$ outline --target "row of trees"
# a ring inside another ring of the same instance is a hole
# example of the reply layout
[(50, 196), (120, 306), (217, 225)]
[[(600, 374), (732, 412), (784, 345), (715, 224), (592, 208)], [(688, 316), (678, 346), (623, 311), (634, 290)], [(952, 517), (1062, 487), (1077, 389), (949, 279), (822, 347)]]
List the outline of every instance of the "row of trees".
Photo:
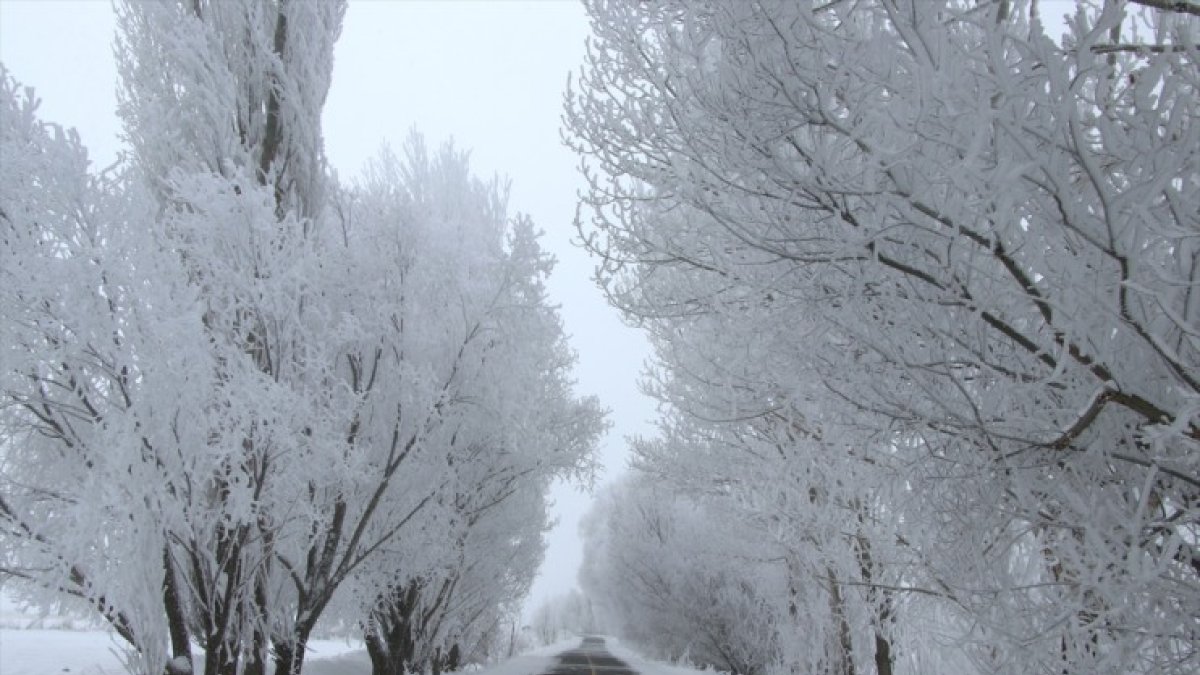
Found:
[(1071, 7), (1058, 41), (1038, 0), (872, 0), (817, 2), (625, 2), (589, 0), (594, 35), (587, 62), (566, 103), (568, 132), (590, 182), (580, 234), (601, 260), (597, 277), (613, 303), (649, 333), (657, 354), (644, 386), (663, 405), (659, 436), (635, 444), (640, 477), (618, 487), (591, 518), (585, 585), (627, 636), (665, 654), (693, 658), (741, 673), (982, 672), (1190, 673), (1200, 667), (1200, 265), (1195, 233), (1200, 232), (1200, 5), (1152, 0), (1082, 0)]
[(642, 648), (650, 658), (685, 661), (731, 673), (762, 673), (780, 658), (781, 630), (775, 613), (789, 594), (776, 559), (770, 557), (758, 531), (745, 528), (733, 512), (707, 506), (703, 500), (664, 490), (662, 480), (636, 473), (605, 489), (580, 528), (586, 542), (584, 563), (579, 577), (583, 587), (595, 598), (602, 625)]
[(603, 417), (595, 402), (574, 397), (568, 375), (573, 359), (543, 285), (552, 265), (527, 218), (508, 216), (505, 186), (472, 178), (465, 155), (448, 147), (431, 154), (415, 134), (397, 156), (385, 150), (354, 184), (339, 184), (325, 163), (320, 121), (345, 2), (181, 1), (119, 4), (120, 111), (130, 156), (112, 169), (92, 174), (78, 136), (37, 119), (34, 93), (0, 72), (0, 480), (0, 572), (41, 599), (72, 598), (99, 612), (127, 644), (129, 670), (154, 675), (193, 672), (192, 644), (204, 650), (204, 675), (300, 671), (307, 641), (322, 618), (359, 624), (378, 675), (450, 668), (508, 644), (508, 624), (541, 561), (548, 481), (587, 476)]
[(593, 601), (577, 589), (572, 589), (566, 593), (548, 598), (533, 612), (528, 625), (532, 637), (539, 645), (550, 645), (582, 635), (602, 632), (595, 613)]

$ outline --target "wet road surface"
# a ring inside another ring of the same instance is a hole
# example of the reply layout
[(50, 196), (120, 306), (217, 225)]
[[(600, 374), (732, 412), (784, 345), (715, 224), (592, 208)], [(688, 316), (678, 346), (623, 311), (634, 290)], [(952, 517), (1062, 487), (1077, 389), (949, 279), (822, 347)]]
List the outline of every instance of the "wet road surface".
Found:
[(625, 662), (616, 658), (607, 649), (602, 637), (584, 637), (580, 647), (558, 654), (559, 663), (545, 675), (637, 675)]

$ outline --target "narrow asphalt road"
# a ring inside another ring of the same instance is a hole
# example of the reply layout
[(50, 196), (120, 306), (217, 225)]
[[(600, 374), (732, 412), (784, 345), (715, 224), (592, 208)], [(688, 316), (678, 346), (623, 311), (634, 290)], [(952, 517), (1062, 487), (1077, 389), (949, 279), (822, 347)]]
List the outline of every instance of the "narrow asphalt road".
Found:
[(625, 662), (613, 656), (607, 649), (603, 638), (590, 636), (584, 638), (579, 648), (569, 650), (558, 655), (559, 663), (545, 675), (637, 675)]

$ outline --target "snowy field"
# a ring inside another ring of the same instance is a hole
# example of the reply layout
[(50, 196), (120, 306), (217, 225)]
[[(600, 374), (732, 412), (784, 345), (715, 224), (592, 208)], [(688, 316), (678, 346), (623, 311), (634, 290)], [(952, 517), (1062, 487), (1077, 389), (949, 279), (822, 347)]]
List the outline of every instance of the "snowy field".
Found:
[[(118, 675), (124, 672), (117, 642), (108, 632), (46, 629), (16, 630), (3, 627), (0, 631), (0, 675)], [(334, 640), (315, 640), (310, 643), (309, 659), (304, 672), (320, 675), (370, 673), (369, 661), (360, 643)]]
[[(0, 675), (120, 675), (124, 671), (115, 640), (108, 632), (43, 629), (21, 630), (2, 628), (0, 632)], [(360, 643), (334, 640), (315, 640), (310, 643), (304, 670), (305, 675), (371, 675), (370, 662)], [(472, 675), (533, 675), (546, 672), (555, 662), (555, 655), (579, 645), (579, 640), (573, 639), (541, 648), (476, 672)], [(646, 675), (686, 675), (682, 672), (647, 670)]]

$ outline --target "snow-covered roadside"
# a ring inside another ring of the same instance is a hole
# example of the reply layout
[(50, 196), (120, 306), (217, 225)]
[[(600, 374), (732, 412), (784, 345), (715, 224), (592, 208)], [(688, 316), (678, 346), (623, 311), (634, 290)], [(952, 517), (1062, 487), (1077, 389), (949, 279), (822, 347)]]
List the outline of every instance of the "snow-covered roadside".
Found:
[[(533, 650), (529, 652), (478, 670), (464, 670), (465, 675), (537, 675), (548, 672), (557, 661), (557, 654), (579, 646), (580, 639), (572, 639)], [(306, 661), (302, 675), (371, 675), (370, 662), (365, 650), (359, 649), (338, 655), (321, 658), (310, 656)]]
[(614, 656), (628, 664), (630, 668), (640, 675), (717, 675), (720, 671), (708, 670), (702, 670), (690, 667), (648, 660), (621, 644), (615, 637), (605, 637), (605, 646)]
[[(41, 629), (18, 630), (0, 629), (0, 675), (121, 675), (126, 672), (119, 655), (119, 644), (109, 632)], [(342, 640), (312, 640), (309, 645), (308, 661), (303, 672), (324, 675), (370, 675), (370, 664), (360, 642), (349, 642)], [(336, 663), (336, 667), (326, 666)]]
[[(125, 672), (117, 650), (118, 643), (105, 631), (21, 630), (0, 629), (0, 675), (120, 675)], [(370, 675), (370, 661), (361, 643), (336, 640), (312, 640), (309, 645), (309, 651), (303, 671), (304, 675)], [(471, 675), (536, 675), (548, 671), (555, 663), (557, 654), (579, 646), (579, 639), (573, 639), (541, 648), (471, 673)]]
[(75, 675), (115, 675), (124, 672), (113, 638), (107, 632), (41, 629), (16, 630), (0, 629), (0, 675), (61, 675), (68, 673)]

